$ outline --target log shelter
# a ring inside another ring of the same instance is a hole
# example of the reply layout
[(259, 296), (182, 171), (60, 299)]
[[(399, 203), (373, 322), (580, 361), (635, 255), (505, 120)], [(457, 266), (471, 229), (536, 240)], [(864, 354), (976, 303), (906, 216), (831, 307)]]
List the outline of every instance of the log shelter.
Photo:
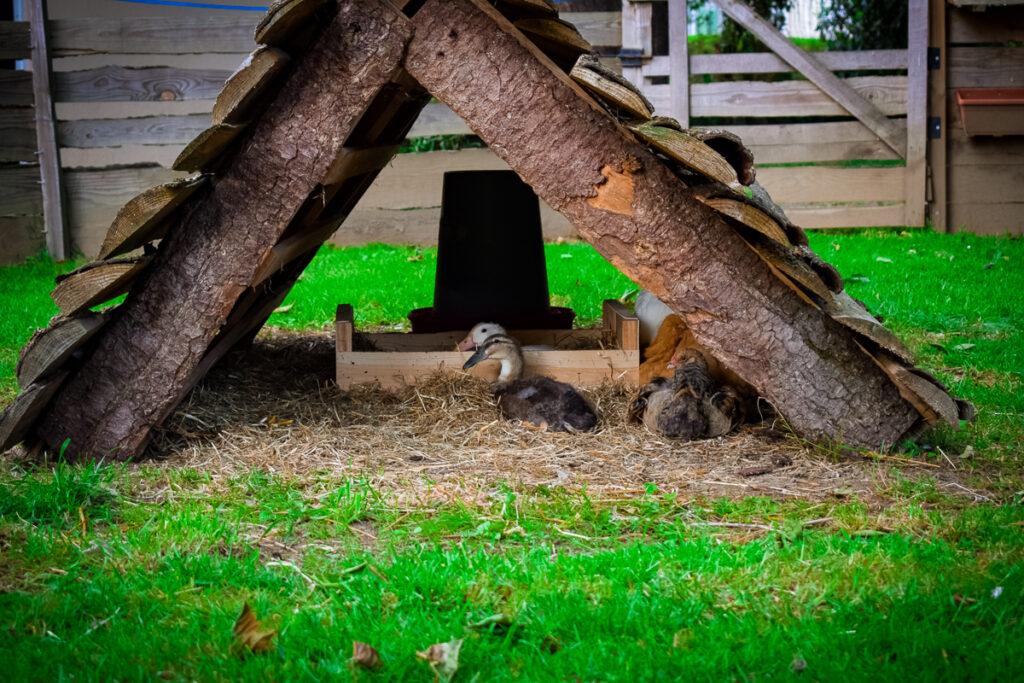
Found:
[[(802, 437), (873, 449), (886, 448), (941, 420), (955, 427), (973, 411), (915, 365), (908, 349), (843, 289), (842, 277), (808, 248), (806, 238), (758, 185), (752, 155), (727, 131), (692, 131), (669, 119), (652, 118), (649, 103), (586, 57), (589, 47), (549, 0), (278, 0), (257, 27), (256, 40), (264, 46), (223, 89), (214, 109), (216, 120), (184, 150), (175, 167), (196, 174), (191, 180), (149, 190), (127, 204), (111, 226), (101, 259), (61, 280), (53, 294), (63, 313), (24, 347), (17, 374), (23, 391), (0, 417), (0, 450), (23, 441), (28, 448), (65, 449), (66, 458), (141, 458), (153, 430), (232, 347), (249, 342), (285, 296), (320, 246), (338, 227), (392, 156), (431, 95), (447, 105), (550, 206), (564, 215), (606, 259), (681, 315), (701, 345), (760, 392)], [(89, 309), (126, 291), (125, 302), (98, 315)], [(143, 247), (141, 255), (118, 256)]]

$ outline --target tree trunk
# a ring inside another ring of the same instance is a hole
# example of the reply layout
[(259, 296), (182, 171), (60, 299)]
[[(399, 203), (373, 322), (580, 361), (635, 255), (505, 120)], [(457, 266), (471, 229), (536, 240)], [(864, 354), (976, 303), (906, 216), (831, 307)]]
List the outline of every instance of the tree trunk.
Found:
[(151, 266), (133, 288), (116, 319), (106, 326), (92, 355), (59, 392), (35, 431), (53, 449), (69, 438), (68, 457), (132, 459), (144, 448), (150, 429), (164, 419), (197, 376), (196, 369), (241, 294), (252, 284), (256, 269), (325, 174), (372, 101), (397, 72), (411, 29), (409, 21), (384, 0), (345, 1), (315, 43), (296, 63), (265, 112), (235, 141), (237, 146), (209, 187), (201, 189), (172, 225)]
[(706, 206), (641, 143), (575, 84), (505, 19), (482, 0), (428, 0), (413, 17), (416, 31), (405, 60), (407, 71), (436, 97), (449, 106), (551, 206), (562, 213), (605, 258), (680, 314), (703, 346), (765, 396), (803, 437), (826, 438), (851, 446), (878, 448), (896, 441), (915, 421), (919, 413), (901, 397), (893, 383), (857, 345), (851, 333), (789, 289), (715, 211)]

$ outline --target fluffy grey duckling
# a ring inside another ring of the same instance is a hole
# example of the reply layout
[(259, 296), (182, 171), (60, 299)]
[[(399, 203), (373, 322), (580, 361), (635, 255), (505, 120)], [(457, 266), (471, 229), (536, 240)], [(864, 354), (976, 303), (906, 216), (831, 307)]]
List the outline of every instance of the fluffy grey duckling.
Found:
[(501, 372), (491, 387), (502, 415), (507, 419), (519, 419), (539, 427), (557, 431), (586, 431), (594, 429), (597, 424), (597, 415), (589, 403), (571, 385), (543, 376), (534, 376), (527, 379), (522, 378), (524, 363), (521, 347), (515, 339), (503, 334), (497, 334), (489, 337), (478, 346), (476, 351), (464, 364), (463, 369), (468, 369), (485, 360), (492, 359), (501, 361)]
[(678, 358), (674, 356), (669, 365), (677, 368), (672, 378), (657, 377), (643, 387), (639, 395), (631, 404), (629, 412), (632, 421), (641, 422), (650, 430), (663, 436), (687, 440), (715, 437), (728, 433), (740, 420), (740, 398), (730, 386), (717, 386), (709, 372), (706, 359), (698, 349), (688, 348)]

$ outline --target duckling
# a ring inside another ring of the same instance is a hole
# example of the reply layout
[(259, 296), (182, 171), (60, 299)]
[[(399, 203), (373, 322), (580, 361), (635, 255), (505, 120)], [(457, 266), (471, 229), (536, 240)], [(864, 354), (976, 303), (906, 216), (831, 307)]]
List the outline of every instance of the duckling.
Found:
[(521, 347), (516, 340), (506, 335), (498, 334), (487, 338), (464, 364), (463, 369), (468, 369), (484, 360), (493, 359), (501, 361), (501, 372), (491, 387), (502, 415), (507, 419), (519, 419), (539, 427), (559, 431), (586, 431), (594, 429), (597, 424), (597, 416), (591, 405), (570, 385), (544, 376), (536, 376), (526, 379), (522, 378), (524, 363)]
[(488, 338), (493, 335), (506, 335), (506, 329), (497, 323), (487, 322), (482, 322), (475, 325), (463, 340), (459, 342), (458, 347), (459, 351), (465, 351), (474, 350)]
[(709, 371), (707, 359), (698, 349), (688, 348), (672, 357), (669, 363), (677, 368), (672, 378), (656, 377), (646, 384), (629, 408), (630, 421), (641, 422), (650, 430), (667, 437), (688, 440), (719, 436), (729, 432), (740, 419), (740, 397), (729, 385), (718, 386)]

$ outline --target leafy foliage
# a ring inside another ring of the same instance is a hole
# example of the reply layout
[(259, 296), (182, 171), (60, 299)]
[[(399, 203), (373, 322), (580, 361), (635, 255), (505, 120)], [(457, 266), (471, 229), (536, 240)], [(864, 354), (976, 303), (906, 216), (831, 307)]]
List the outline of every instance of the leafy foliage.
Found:
[(906, 49), (908, 30), (908, 4), (903, 0), (824, 0), (822, 13), (818, 27), (831, 50)]

